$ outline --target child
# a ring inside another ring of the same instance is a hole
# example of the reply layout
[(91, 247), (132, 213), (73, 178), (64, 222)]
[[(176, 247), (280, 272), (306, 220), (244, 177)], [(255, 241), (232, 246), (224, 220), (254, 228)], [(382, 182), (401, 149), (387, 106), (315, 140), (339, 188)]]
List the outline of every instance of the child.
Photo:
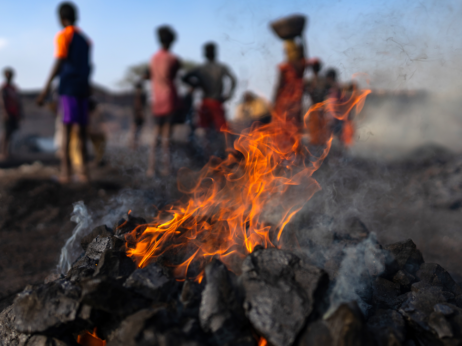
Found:
[(175, 33), (169, 26), (162, 26), (157, 29), (157, 35), (162, 47), (151, 59), (150, 68), (150, 73), (146, 77), (151, 79), (153, 97), (152, 110), (155, 124), (148, 165), (147, 177), (153, 177), (155, 174), (157, 138), (161, 136), (163, 163), (160, 173), (165, 176), (169, 174), (170, 168), (170, 157), (169, 146), (171, 130), (171, 123), (174, 116), (178, 110), (179, 102), (177, 91), (174, 81), (181, 66), (179, 59), (170, 52), (170, 48), (175, 39)]
[(59, 76), (59, 108), (62, 115), (62, 121), (64, 126), (60, 181), (66, 183), (70, 181), (71, 175), (71, 165), (69, 151), (70, 134), (73, 127), (77, 130), (79, 141), (79, 150), (83, 159), (83, 166), (78, 178), (83, 182), (88, 182), (89, 178), (87, 165), (86, 128), (88, 121), (88, 107), (90, 66), (90, 42), (75, 25), (77, 18), (77, 10), (72, 3), (65, 2), (60, 4), (58, 11), (60, 21), (64, 29), (56, 35), (56, 43), (55, 62), (45, 86), (37, 100), (37, 104), (42, 105), (50, 90), (51, 84), (54, 78)]
[(11, 81), (13, 81), (14, 73), (13, 69), (9, 68), (5, 68), (4, 72), (5, 82), (1, 88), (1, 95), (0, 102), (3, 113), (4, 132), (1, 144), (0, 158), (7, 159), (10, 153), (10, 144), (12, 135), (19, 127), (19, 123), (21, 116), (22, 109), (18, 90)]

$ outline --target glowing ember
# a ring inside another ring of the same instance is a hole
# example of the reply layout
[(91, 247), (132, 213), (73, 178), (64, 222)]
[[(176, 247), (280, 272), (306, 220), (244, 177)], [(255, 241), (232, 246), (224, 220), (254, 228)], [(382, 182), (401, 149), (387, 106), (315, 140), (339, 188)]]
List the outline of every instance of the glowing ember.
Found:
[(261, 337), (260, 338), (258, 342), (258, 346), (267, 346), (267, 340), (265, 338)]
[(77, 343), (81, 345), (90, 346), (104, 346), (106, 345), (106, 341), (99, 338), (96, 334), (96, 327), (93, 332), (94, 333), (91, 333), (87, 331), (83, 334), (79, 335), (77, 338)]
[[(271, 123), (267, 125), (253, 127), (244, 131), (234, 143), (235, 152), (231, 153), (223, 160), (214, 158), (201, 170), (193, 187), (187, 188), (179, 184), (180, 190), (186, 194), (186, 198), (161, 211), (152, 223), (137, 228), (127, 235), (127, 254), (142, 268), (152, 261), (161, 261), (164, 265), (172, 266), (174, 276), (179, 280), (190, 278), (201, 281), (204, 265), (216, 256), (232, 270), (239, 271), (239, 262), (258, 245), (265, 247), (282, 247), (282, 235), (285, 227), (294, 216), (320, 187), (311, 176), (319, 167), (329, 152), (332, 139), (330, 131), (320, 157), (314, 157), (307, 146), (302, 143), (303, 134), (299, 126), (275, 114)], [(328, 100), (311, 108), (304, 117), (303, 131), (308, 129), (310, 115), (345, 120), (355, 106), (358, 114), (362, 107), (369, 91), (358, 91), (354, 90), (345, 102), (341, 103)]]

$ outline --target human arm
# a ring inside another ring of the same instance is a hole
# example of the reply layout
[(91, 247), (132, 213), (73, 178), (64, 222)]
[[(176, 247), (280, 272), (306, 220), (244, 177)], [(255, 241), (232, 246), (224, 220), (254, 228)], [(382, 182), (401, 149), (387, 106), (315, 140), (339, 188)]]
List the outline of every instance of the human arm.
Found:
[(229, 79), (231, 83), (230, 89), (228, 93), (228, 94), (223, 97), (223, 101), (227, 101), (232, 98), (236, 85), (236, 79), (234, 75), (232, 74), (228, 68), (225, 68), (225, 77), (226, 75)]
[(54, 63), (51, 70), (49, 77), (46, 82), (45, 86), (42, 91), (39, 95), (36, 101), (36, 103), (41, 107), (44, 103), (45, 99), (49, 93), (51, 88), (51, 85), (55, 77), (57, 77), (59, 73), (63, 63), (64, 59), (58, 58), (57, 58)]

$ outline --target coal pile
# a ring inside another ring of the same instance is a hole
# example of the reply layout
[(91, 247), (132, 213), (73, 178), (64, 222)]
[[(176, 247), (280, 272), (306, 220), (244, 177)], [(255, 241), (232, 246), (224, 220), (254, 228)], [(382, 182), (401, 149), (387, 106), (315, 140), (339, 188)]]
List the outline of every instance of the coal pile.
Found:
[(82, 253), (66, 275), (50, 276), (43, 284), (26, 287), (0, 315), (0, 345), (16, 346), (49, 345), (103, 345), (103, 339), (108, 346), (154, 345), (249, 345), (299, 346), (317, 345), (462, 345), (462, 289), (440, 265), (425, 262), (412, 240), (381, 246), (358, 220), (346, 231), (333, 232), (328, 236), (310, 242), (293, 251), (258, 246), (243, 260), (239, 276), (230, 271), (218, 260), (213, 260), (206, 266), (203, 280), (199, 283), (188, 279), (182, 282), (172, 279), (171, 268), (155, 262), (139, 269), (125, 254), (124, 234), (145, 221), (131, 216), (112, 230), (104, 225), (96, 228), (81, 240)]

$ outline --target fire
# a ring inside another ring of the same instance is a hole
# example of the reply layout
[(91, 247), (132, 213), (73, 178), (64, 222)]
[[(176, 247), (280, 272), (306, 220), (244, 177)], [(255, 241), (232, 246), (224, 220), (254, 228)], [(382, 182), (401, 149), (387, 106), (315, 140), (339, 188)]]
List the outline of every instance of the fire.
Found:
[(261, 337), (260, 338), (258, 342), (258, 346), (267, 346), (268, 344), (267, 345), (267, 340), (265, 338)]
[(94, 328), (93, 333), (86, 331), (82, 334), (77, 337), (77, 343), (81, 345), (90, 346), (104, 346), (106, 345), (106, 341), (99, 338), (96, 334), (96, 328)]
[[(175, 277), (179, 280), (189, 279), (202, 280), (204, 266), (215, 256), (232, 270), (239, 271), (239, 262), (258, 245), (265, 247), (283, 247), (283, 231), (289, 222), (321, 186), (311, 177), (329, 153), (332, 137), (330, 133), (318, 158), (311, 154), (308, 146), (303, 143), (303, 132), (295, 123), (288, 121), (282, 116), (274, 115), (271, 124), (253, 127), (243, 131), (234, 143), (234, 150), (223, 160), (214, 157), (200, 172), (193, 186), (187, 187), (179, 183), (179, 189), (185, 194), (185, 198), (161, 211), (150, 224), (137, 227), (126, 236), (127, 253), (141, 268), (153, 261), (159, 261), (165, 265), (170, 266)], [(354, 90), (344, 102), (335, 102), (329, 100), (310, 108), (304, 118), (303, 130), (307, 130), (311, 115), (323, 116), (322, 114), (344, 120), (354, 108), (359, 112), (369, 91)]]

